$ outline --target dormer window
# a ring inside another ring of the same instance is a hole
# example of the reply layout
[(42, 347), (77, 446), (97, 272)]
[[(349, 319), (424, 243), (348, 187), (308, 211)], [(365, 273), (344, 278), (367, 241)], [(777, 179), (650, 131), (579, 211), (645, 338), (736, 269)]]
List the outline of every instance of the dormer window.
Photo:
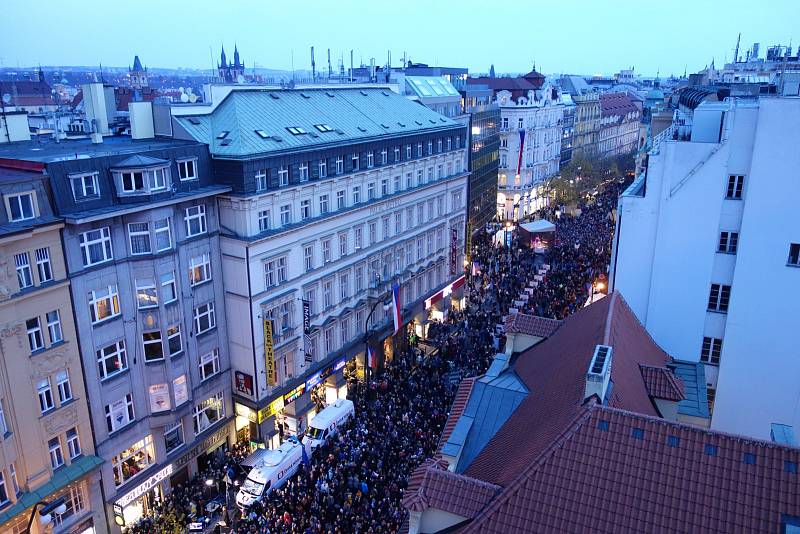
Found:
[[(121, 196), (151, 194), (167, 190), (170, 182), (169, 161), (143, 156), (135, 156), (125, 160), (111, 169), (114, 176), (118, 191)], [(190, 169), (184, 168), (185, 172)]]
[(36, 206), (33, 192), (24, 193), (6, 196), (7, 210), (9, 221), (14, 222), (35, 218)]

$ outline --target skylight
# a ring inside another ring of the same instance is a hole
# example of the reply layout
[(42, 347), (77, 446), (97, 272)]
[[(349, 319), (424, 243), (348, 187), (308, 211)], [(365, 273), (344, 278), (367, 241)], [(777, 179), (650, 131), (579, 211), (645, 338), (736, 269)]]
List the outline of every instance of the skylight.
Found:
[(329, 132), (333, 130), (334, 129), (330, 126), (326, 124), (317, 124), (316, 123), (315, 128), (321, 132)]
[(254, 130), (257, 135), (263, 139), (269, 139), (270, 136), (264, 130), (256, 129), (258, 130)]
[(287, 127), (286, 129), (291, 133), (294, 135), (302, 135), (307, 133), (303, 128), (299, 127)]
[(225, 139), (228, 135), (230, 132), (226, 130), (223, 130), (218, 134), (217, 139)]

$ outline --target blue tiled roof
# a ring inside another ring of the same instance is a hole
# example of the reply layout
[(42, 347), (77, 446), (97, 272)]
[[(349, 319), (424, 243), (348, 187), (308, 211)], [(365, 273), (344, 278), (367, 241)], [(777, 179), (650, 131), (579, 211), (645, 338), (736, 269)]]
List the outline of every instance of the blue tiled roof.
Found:
[(387, 89), (375, 88), (321, 88), (317, 89), (271, 90), (233, 90), (211, 114), (176, 117), (176, 121), (196, 140), (209, 144), (212, 154), (222, 157), (242, 157), (250, 155), (278, 153), (364, 140), (385, 136), (394, 136), (459, 127), (458, 123)]
[(677, 360), (673, 360), (672, 364), (674, 367), (675, 375), (683, 381), (684, 385), (684, 393), (685, 399), (678, 403), (678, 412), (683, 415), (705, 418), (710, 417), (707, 400), (707, 394), (704, 364), (697, 362), (692, 362)]
[[(508, 370), (495, 377), (487, 375), (476, 381), (461, 419), (467, 418), (473, 420), (467, 431), (456, 472), (460, 473), (464, 471), (514, 412), (528, 394), (528, 389), (513, 370)], [(454, 441), (451, 435), (442, 452)], [(460, 419), (453, 432), (454, 436), (461, 421)]]

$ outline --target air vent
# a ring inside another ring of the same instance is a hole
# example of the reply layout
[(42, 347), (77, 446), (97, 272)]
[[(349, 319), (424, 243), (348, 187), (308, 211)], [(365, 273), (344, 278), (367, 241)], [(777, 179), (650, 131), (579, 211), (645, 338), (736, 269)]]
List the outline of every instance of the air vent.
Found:
[(226, 138), (222, 140), (221, 143), (222, 146), (227, 146), (231, 144), (231, 139)]
[(422, 126), (423, 123), (421, 121), (417, 120), (414, 121), (417, 125)]
[(271, 139), (276, 142), (283, 142), (283, 141), (282, 137), (278, 136), (272, 136)]
[(270, 97), (276, 100), (280, 99), (279, 95), (275, 93), (270, 93)]
[(362, 90), (360, 91), (361, 95), (366, 96), (368, 96), (368, 93), (366, 91)]
[(340, 129), (336, 129), (335, 132), (340, 135), (344, 135), (344, 131)]
[(380, 123), (382, 124), (380, 125), (386, 129), (389, 129), (390, 128), (388, 124), (384, 123)]
[(401, 122), (397, 122), (397, 124), (401, 127), (405, 127), (406, 125), (406, 124)]
[(432, 124), (436, 124), (436, 121), (432, 119), (429, 119), (429, 122)]
[(443, 117), (440, 117), (440, 122), (445, 123), (448, 121)]
[(381, 92), (383, 96), (387, 96), (388, 98), (389, 94), (387, 91), (381, 91)]
[(308, 99), (312, 98), (311, 97), (311, 96), (303, 92), (300, 93), (300, 94), (303, 98)]
[(201, 123), (200, 120), (194, 117), (191, 117), (188, 119), (191, 124), (198, 125)]

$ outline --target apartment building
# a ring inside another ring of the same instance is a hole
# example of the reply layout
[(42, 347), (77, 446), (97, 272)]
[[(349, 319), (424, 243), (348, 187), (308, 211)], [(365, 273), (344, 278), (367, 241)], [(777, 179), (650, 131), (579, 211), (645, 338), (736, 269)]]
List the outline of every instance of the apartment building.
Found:
[(573, 158), (592, 158), (598, 156), (599, 149), (598, 145), (599, 139), (600, 123), (602, 112), (600, 105), (600, 98), (598, 93), (585, 93), (583, 94), (573, 94), (572, 99), (575, 104), (575, 109), (573, 133), (573, 149), (572, 154)]
[(604, 93), (599, 96), (601, 110), (600, 129), (598, 133), (598, 154), (601, 158), (630, 154), (637, 149), (639, 141), (639, 133), (641, 114), (641, 110), (627, 93)]
[[(64, 224), (53, 212), (48, 178), (40, 172), (0, 168), (0, 365), (0, 532), (15, 534), (26, 532), (31, 514), (35, 514), (30, 532), (81, 533), (105, 533), (106, 529), (99, 486), (101, 458), (96, 457), (71, 300), (70, 288), (60, 234)], [(51, 515), (50, 525), (43, 524), (34, 508), (38, 501), (52, 502), (64, 498), (65, 513)]]
[(222, 256), (231, 359), (235, 375), (236, 428), (240, 438), (264, 441), (274, 447), (286, 436), (303, 430), (314, 413), (312, 393), (330, 401), (346, 394), (342, 367), (355, 357), (363, 368), (365, 333), (368, 319), (379, 361), (390, 357), (395, 346), (407, 340), (406, 326), (394, 337), (389, 313), (378, 305), (393, 283), (400, 284), (403, 322), (422, 332), (430, 311), (449, 302), (463, 280), (464, 229), (466, 224), (467, 140), (465, 127), (383, 87), (373, 85), (362, 88), (321, 87), (292, 90), (241, 89), (232, 91), (209, 111), (198, 107), (196, 114), (172, 115), (173, 134), (209, 144), (216, 180), (231, 187), (232, 191), (219, 197)]

